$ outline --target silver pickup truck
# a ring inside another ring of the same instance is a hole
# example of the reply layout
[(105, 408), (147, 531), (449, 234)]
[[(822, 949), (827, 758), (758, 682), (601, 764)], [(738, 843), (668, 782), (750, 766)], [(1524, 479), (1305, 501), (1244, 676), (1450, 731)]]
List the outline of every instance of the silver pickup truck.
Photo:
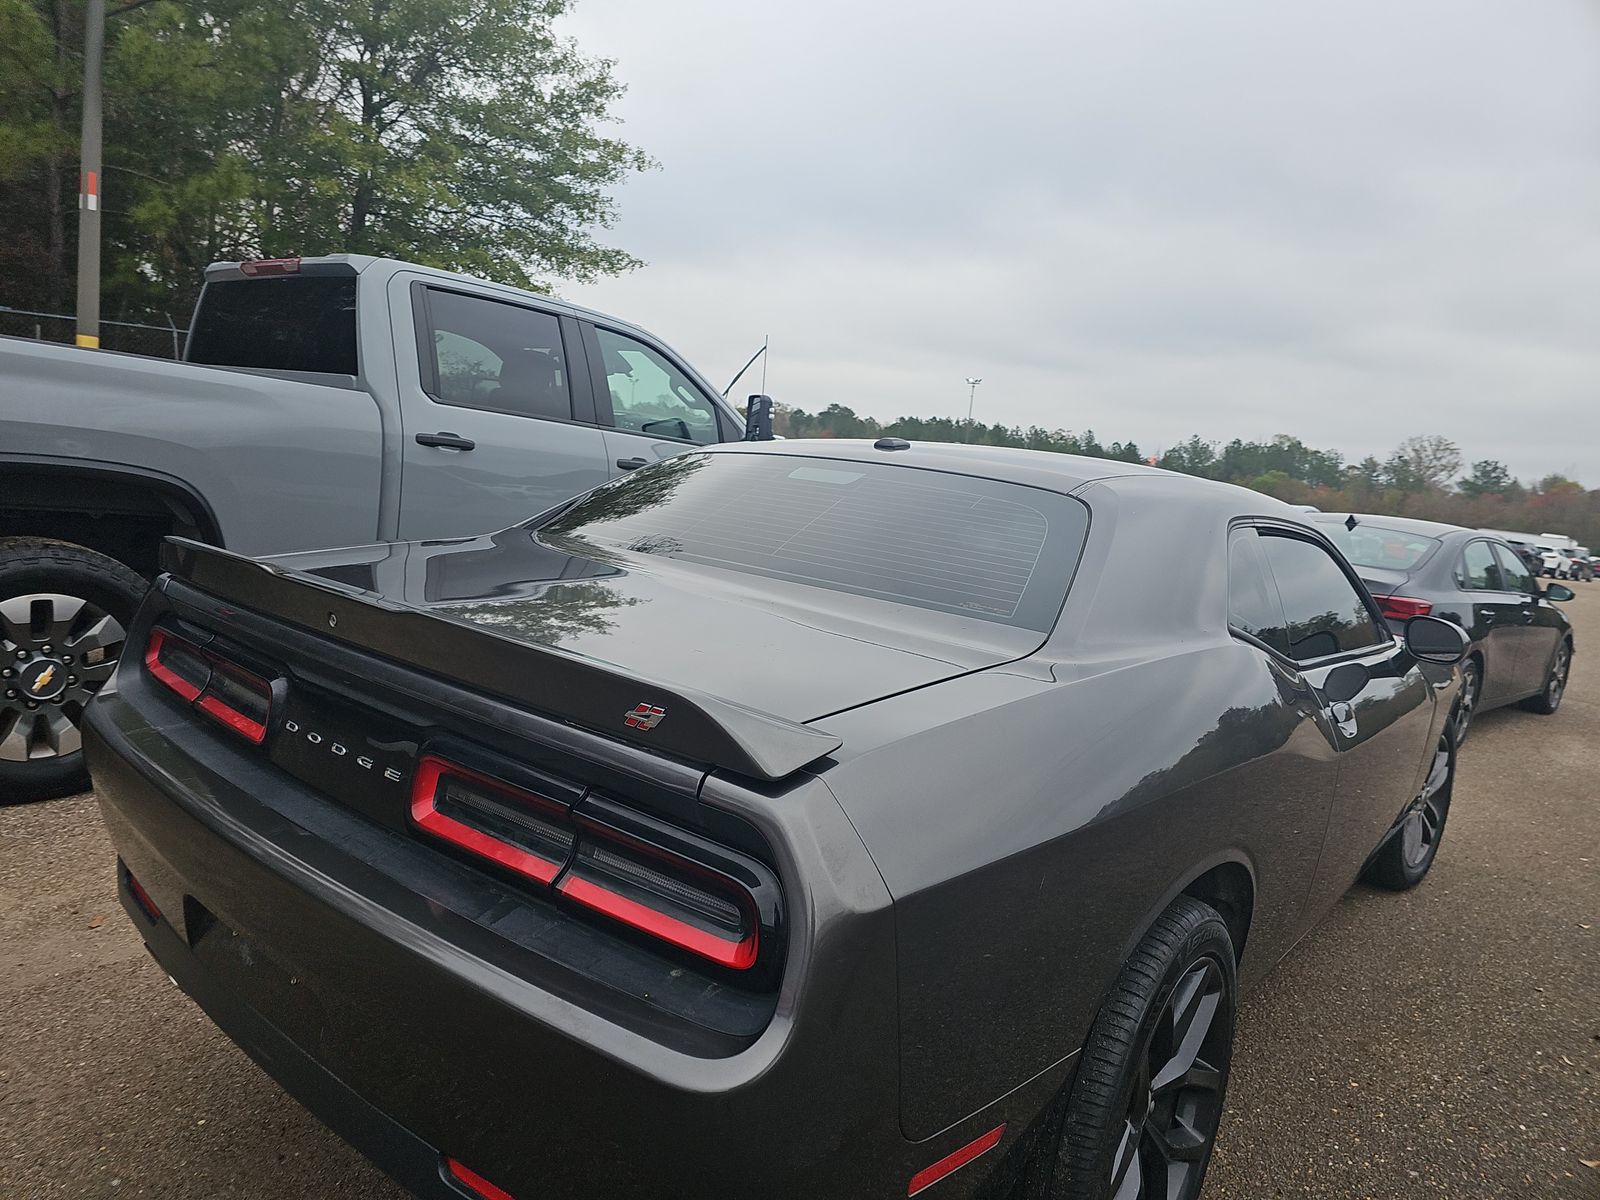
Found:
[(697, 445), (742, 437), (741, 417), (682, 358), (637, 326), (537, 294), (411, 264), (359, 255), (214, 264), (208, 271), (181, 363), (0, 338), (0, 803), (64, 793), (84, 784), (77, 725), (83, 704), (112, 671), (126, 622), (156, 567), (159, 543), (169, 533), (195, 538), (250, 555), (473, 534), (505, 527), (629, 470)]

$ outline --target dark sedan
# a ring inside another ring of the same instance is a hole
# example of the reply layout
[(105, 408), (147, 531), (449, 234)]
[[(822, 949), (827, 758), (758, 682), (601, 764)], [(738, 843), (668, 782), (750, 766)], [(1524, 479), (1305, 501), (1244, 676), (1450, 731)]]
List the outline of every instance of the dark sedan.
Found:
[[(1239, 985), (1279, 960), (1361, 873), (1392, 889), (1418, 884), (1441, 846), (1455, 766), (1449, 719), (1465, 637), (1454, 625), (1422, 616), (1396, 637), (1319, 526), (1262, 494), (1117, 462), (891, 440), (712, 447), (651, 466), (516, 528), (474, 539), (381, 545), (258, 562), (180, 542), (131, 629), (119, 673), (89, 708), (87, 750), (114, 842), (122, 902), (164, 970), (300, 1100), (422, 1197), (1031, 1197), (1190, 1200), (1199, 1193), (1224, 1102)], [(1178, 565), (1184, 588), (1149, 585), (1150, 555)]]
[(1440, 523), (1365, 514), (1318, 514), (1315, 520), (1356, 569), (1395, 628), (1414, 615), (1430, 614), (1459, 624), (1471, 638), (1455, 719), (1457, 745), (1464, 741), (1475, 714), (1515, 702), (1538, 714), (1553, 714), (1560, 705), (1572, 665), (1574, 642), (1570, 622), (1551, 602), (1572, 600), (1574, 593), (1562, 584), (1542, 585), (1510, 543), (1484, 532)]

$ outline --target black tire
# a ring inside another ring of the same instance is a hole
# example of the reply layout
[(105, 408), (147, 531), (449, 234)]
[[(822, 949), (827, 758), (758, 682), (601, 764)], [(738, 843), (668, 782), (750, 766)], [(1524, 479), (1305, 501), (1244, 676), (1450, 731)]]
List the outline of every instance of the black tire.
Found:
[(1364, 876), (1368, 882), (1390, 890), (1403, 891), (1417, 886), (1428, 873), (1438, 853), (1448, 816), (1456, 765), (1456, 748), (1452, 727), (1448, 726), (1441, 734), (1424, 785), (1365, 869)]
[(1452, 718), (1454, 742), (1457, 748), (1464, 743), (1481, 699), (1483, 679), (1481, 665), (1476, 657), (1466, 659), (1462, 666), (1462, 680)]
[(1564, 696), (1570, 672), (1573, 646), (1569, 639), (1563, 638), (1552, 655), (1543, 688), (1538, 694), (1521, 702), (1521, 708), (1542, 715), (1551, 715), (1557, 711)]
[(148, 586), (143, 578), (119, 562), (71, 543), (32, 538), (0, 538), (0, 805), (38, 800), (82, 792), (90, 784), (77, 738), (83, 705), (111, 673), (126, 629)]
[[(1064, 1112), (1050, 1170), (1042, 1173), (1040, 1195), (1055, 1200), (1191, 1200), (1200, 1193), (1221, 1116), (1232, 1050), (1237, 989), (1234, 951), (1226, 923), (1214, 909), (1190, 897), (1180, 897), (1160, 916), (1128, 960), (1091, 1028)], [(1153, 1169), (1172, 1160), (1184, 1165), (1174, 1190), (1153, 1190)]]

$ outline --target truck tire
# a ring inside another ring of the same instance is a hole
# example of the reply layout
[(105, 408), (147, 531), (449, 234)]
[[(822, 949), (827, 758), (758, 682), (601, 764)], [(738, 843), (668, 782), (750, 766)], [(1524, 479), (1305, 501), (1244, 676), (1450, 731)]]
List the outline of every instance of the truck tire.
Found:
[(81, 750), (80, 728), (85, 704), (112, 673), (130, 621), (146, 590), (146, 581), (121, 563), (72, 543), (34, 538), (0, 538), (0, 805), (52, 798), (85, 790), (90, 785)]

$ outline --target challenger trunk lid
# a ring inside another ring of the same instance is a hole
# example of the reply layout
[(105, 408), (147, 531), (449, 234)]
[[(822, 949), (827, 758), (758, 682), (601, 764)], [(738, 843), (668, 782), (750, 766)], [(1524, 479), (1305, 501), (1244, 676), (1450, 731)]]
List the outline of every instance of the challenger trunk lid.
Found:
[(446, 542), (400, 543), (272, 559), (273, 565), (351, 588), (516, 642), (552, 649), (646, 680), (689, 688), (795, 722), (809, 721), (889, 695), (1018, 658), (1037, 648), (1041, 636), (1031, 631), (945, 614), (638, 554), (577, 555), (547, 546), (526, 530), (512, 529), (497, 534)]

